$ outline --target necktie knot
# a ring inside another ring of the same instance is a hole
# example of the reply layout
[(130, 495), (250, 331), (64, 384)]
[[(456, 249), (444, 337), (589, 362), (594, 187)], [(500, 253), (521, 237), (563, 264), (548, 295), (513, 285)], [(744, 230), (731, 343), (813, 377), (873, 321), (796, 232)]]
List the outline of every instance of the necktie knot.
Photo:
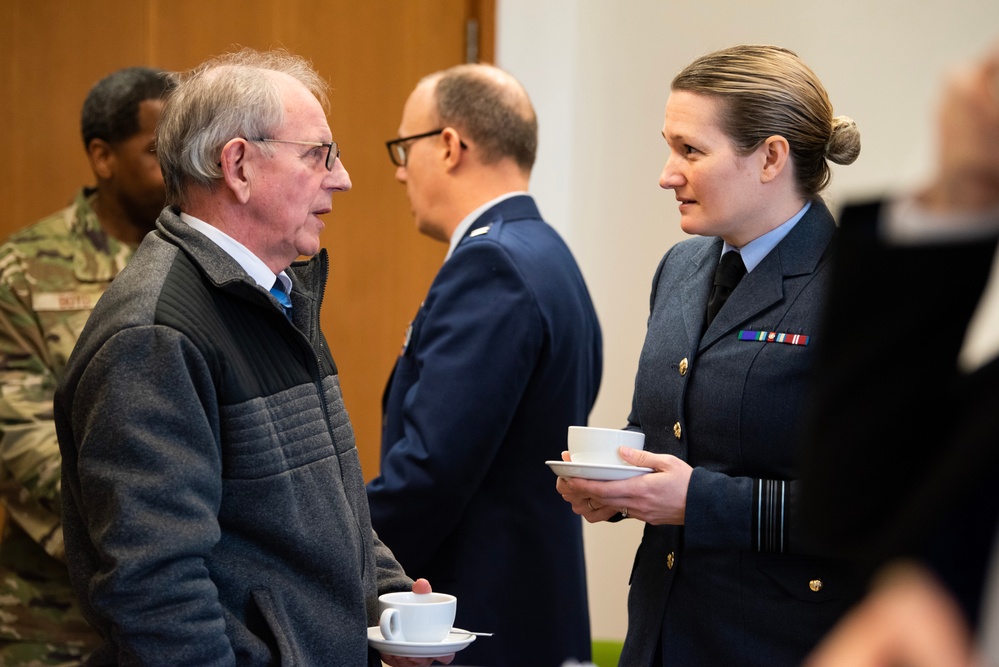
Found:
[(747, 270), (740, 253), (736, 251), (729, 251), (722, 256), (715, 273), (714, 284), (720, 286), (726, 287), (732, 291), (746, 273)]
[(274, 284), (269, 291), (278, 301), (281, 305), (286, 316), (291, 320), (291, 315), (292, 303), (289, 295), (285, 290), (284, 285), (280, 279), (276, 279)]
[(747, 272), (747, 270), (740, 253), (732, 249), (722, 255), (715, 273), (712, 290), (709, 296), (706, 313), (706, 326), (710, 324), (725, 303), (732, 292)]

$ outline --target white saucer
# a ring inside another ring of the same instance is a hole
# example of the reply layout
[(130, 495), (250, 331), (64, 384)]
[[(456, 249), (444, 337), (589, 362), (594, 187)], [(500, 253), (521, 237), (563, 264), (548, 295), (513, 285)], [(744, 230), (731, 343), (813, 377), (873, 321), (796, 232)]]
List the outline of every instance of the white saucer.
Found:
[(555, 474), (561, 477), (573, 477), (605, 481), (622, 480), (653, 472), (653, 468), (641, 467), (629, 465), (610, 465), (587, 463), (578, 463), (552, 460), (545, 462)]
[(413, 642), (397, 641), (384, 639), (379, 626), (367, 627), (368, 644), (383, 654), (405, 657), (437, 657), (454, 653), (466, 647), (477, 638), (458, 628), (453, 628), (442, 642)]

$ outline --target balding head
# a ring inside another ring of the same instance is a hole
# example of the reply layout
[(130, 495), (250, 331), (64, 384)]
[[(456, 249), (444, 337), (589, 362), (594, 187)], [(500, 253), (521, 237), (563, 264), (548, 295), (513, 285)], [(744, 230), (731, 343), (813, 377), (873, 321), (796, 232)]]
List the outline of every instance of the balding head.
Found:
[(485, 165), (495, 163), (505, 158), (511, 158), (526, 175), (530, 173), (536, 157), (538, 128), (536, 116), (528, 96), (522, 85), (511, 75), (494, 66), (479, 64), (464, 64), (427, 76), (420, 84), (433, 87), (436, 110), (440, 126), (454, 127), (478, 145), (480, 158)]

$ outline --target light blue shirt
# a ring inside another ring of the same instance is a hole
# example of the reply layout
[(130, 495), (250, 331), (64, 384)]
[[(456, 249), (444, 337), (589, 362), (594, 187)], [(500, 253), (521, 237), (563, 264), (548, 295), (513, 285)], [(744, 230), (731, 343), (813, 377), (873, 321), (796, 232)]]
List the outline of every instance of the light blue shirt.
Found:
[(270, 290), (274, 285), (276, 279), (281, 280), (287, 294), (291, 293), (292, 282), (289, 276), (283, 271), (276, 275), (271, 271), (263, 261), (242, 244), (216, 227), (190, 215), (182, 212), (180, 216), (181, 220), (210, 239), (237, 262), (256, 283), (266, 291)]
[(727, 242), (723, 242), (722, 254), (731, 250), (737, 250), (741, 255), (748, 273), (752, 271), (779, 243), (793, 228), (807, 212), (811, 206), (811, 202), (807, 202), (803, 208), (794, 216), (783, 224), (748, 243), (741, 248), (736, 248)]

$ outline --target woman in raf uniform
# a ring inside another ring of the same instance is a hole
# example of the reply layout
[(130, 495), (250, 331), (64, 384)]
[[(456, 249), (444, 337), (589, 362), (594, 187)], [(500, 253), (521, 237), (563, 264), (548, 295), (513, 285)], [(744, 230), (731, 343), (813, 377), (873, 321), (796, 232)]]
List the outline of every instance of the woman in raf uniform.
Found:
[(590, 522), (636, 519), (647, 523), (634, 563), (629, 598), (629, 625), (621, 662), (623, 666), (684, 665), (797, 665), (859, 593), (842, 565), (803, 551), (795, 520), (797, 431), (827, 284), (834, 220), (819, 195), (830, 179), (829, 161), (849, 165), (860, 151), (859, 132), (851, 119), (836, 116), (821, 82), (795, 54), (779, 47), (743, 45), (708, 54), (691, 63), (673, 79), (662, 132), (670, 150), (659, 184), (676, 195), (683, 231), (698, 236), (675, 245), (663, 258), (654, 277), (647, 336), (640, 359), (628, 428), (646, 435), (646, 451), (621, 449), (630, 464), (652, 468), (652, 473), (618, 482), (560, 478), (556, 489)]

